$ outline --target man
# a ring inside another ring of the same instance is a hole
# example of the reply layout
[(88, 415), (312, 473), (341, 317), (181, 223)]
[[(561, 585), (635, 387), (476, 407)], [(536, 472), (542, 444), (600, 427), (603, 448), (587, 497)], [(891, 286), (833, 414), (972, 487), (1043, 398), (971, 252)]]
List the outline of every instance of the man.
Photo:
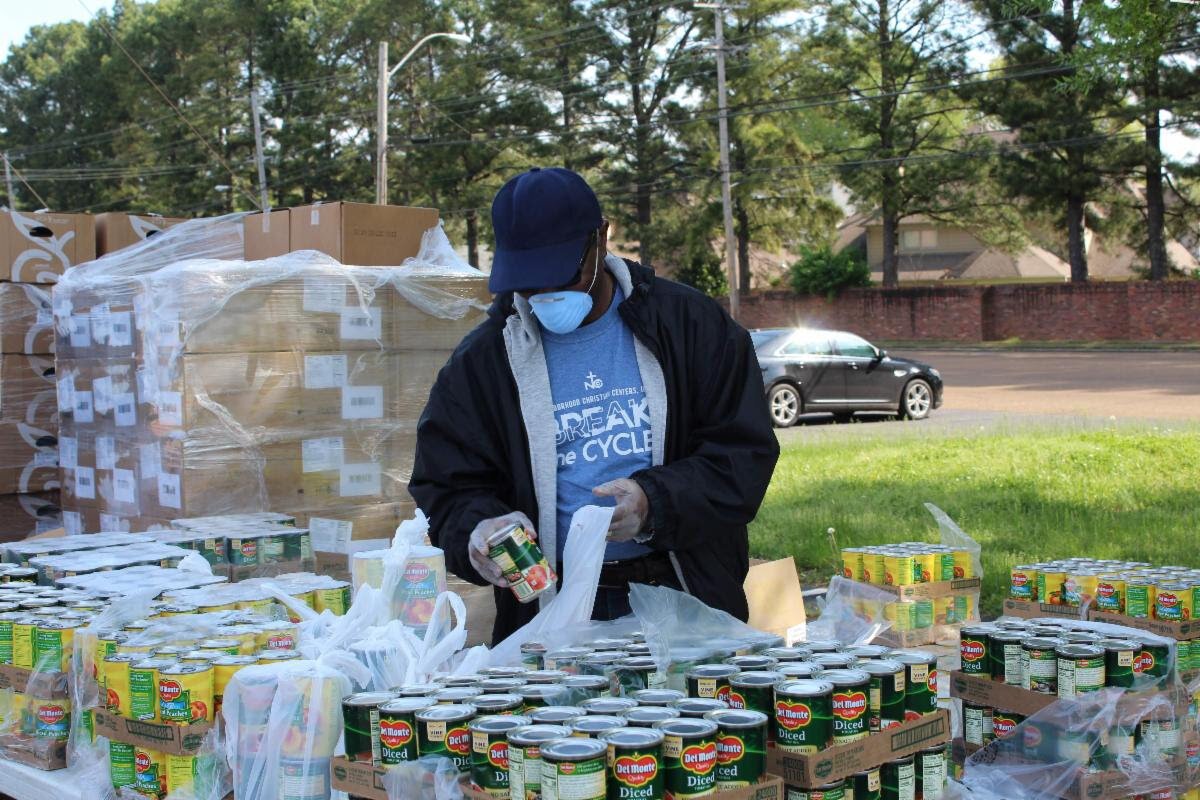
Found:
[(496, 297), (486, 320), (465, 338), (440, 373), (420, 421), (410, 493), (430, 518), (432, 541), (445, 551), (449, 569), (469, 582), (494, 584), (497, 614), (492, 637), (498, 642), (529, 620), (539, 604), (519, 605), (487, 554), (486, 537), (515, 519), (536, 533), (548, 561), (559, 571), (572, 513), (586, 504), (615, 504), (593, 617), (601, 620), (629, 614), (628, 587), (631, 582), (673, 586), (745, 620), (749, 612), (742, 587), (748, 568), (747, 524), (756, 516), (779, 453), (765, 402), (761, 374), (749, 335), (715, 302), (692, 289), (654, 276), (648, 267), (607, 255), (607, 225), (594, 192), (579, 175), (564, 169), (533, 169), (506, 182), (492, 202), (496, 244), (489, 287)]

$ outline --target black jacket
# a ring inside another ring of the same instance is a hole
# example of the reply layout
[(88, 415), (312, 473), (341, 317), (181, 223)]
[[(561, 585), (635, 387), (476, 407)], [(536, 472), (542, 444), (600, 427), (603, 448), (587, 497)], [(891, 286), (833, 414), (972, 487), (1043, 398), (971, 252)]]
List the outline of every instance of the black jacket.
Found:
[[(636, 337), (659, 360), (665, 381), (668, 415), (663, 464), (633, 474), (649, 499), (654, 549), (673, 552), (689, 592), (707, 604), (746, 620), (748, 609), (742, 586), (748, 570), (747, 525), (758, 512), (780, 451), (766, 408), (761, 374), (749, 334), (713, 300), (688, 287), (654, 276), (652, 270), (627, 260), (634, 289), (617, 310)], [(514, 312), (511, 294), (498, 295), (485, 321), (465, 337), (438, 376), (418, 426), (416, 454), (409, 492), (430, 520), (430, 540), (445, 551), (449, 571), (480, 586), (486, 583), (471, 565), (467, 553), (469, 535), (479, 521), (519, 509), (535, 522), (539, 517), (518, 393), (502, 335), (506, 319)], [(497, 589), (494, 640), (500, 641), (535, 615), (538, 604), (519, 605), (508, 589)]]

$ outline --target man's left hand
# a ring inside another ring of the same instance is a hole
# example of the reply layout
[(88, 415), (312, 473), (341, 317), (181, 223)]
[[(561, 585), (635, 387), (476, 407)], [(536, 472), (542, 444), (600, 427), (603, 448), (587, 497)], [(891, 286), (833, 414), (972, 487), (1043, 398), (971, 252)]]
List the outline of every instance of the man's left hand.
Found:
[(633, 540), (642, 530), (650, 513), (648, 499), (638, 483), (631, 479), (624, 478), (611, 481), (594, 488), (593, 494), (600, 497), (614, 497), (617, 502), (610, 524), (607, 540), (620, 542)]

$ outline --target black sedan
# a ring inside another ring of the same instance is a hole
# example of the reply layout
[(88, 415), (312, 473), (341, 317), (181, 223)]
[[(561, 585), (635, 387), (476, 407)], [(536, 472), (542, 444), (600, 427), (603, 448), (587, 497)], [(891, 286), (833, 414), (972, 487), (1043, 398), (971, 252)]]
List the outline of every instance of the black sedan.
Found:
[(849, 420), (856, 411), (891, 412), (908, 419), (923, 419), (942, 403), (943, 384), (938, 370), (926, 364), (892, 356), (853, 333), (802, 328), (777, 328), (751, 330), (766, 389), (766, 399), (773, 422), (778, 427), (789, 427), (803, 413), (832, 412), (838, 420)]

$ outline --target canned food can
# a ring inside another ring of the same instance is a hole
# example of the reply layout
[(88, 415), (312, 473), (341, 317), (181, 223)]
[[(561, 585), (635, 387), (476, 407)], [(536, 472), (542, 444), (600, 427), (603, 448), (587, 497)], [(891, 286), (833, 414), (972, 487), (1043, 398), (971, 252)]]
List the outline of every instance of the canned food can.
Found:
[(70, 735), (71, 723), (71, 703), (69, 699), (45, 699), (26, 696), (30, 713), (32, 733), (33, 737), (40, 740), (66, 741)]
[(989, 743), (994, 736), (993, 731), (993, 710), (990, 706), (976, 705), (963, 700), (963, 716), (964, 738), (965, 742), (970, 745), (981, 747)]
[(257, 659), (253, 656), (224, 656), (212, 661), (214, 689), (213, 693), (214, 707), (214, 716), (222, 709), (224, 693), (234, 674), (243, 668), (257, 664)]
[(590, 738), (600, 738), (605, 734), (616, 729), (628, 727), (625, 720), (621, 717), (600, 715), (587, 715), (574, 720), (570, 725), (571, 735)]
[(0, 664), (9, 665), (13, 664), (13, 622), (23, 614), (12, 607), (8, 610), (0, 612)]
[(1192, 585), (1186, 582), (1164, 582), (1155, 586), (1155, 618), (1166, 621), (1178, 622), (1191, 620), (1194, 616)]
[(1023, 646), (1022, 665), (1022, 688), (1028, 691), (1052, 695), (1057, 694), (1057, 656), (1055, 651), (1058, 646), (1065, 643), (1063, 639), (1046, 637), (1033, 637), (1026, 640)]
[(917, 566), (913, 556), (906, 553), (892, 552), (884, 556), (884, 585), (905, 586), (915, 584)]
[(823, 672), (822, 679), (833, 684), (832, 706), (833, 722), (833, 744), (844, 744), (864, 738), (869, 734), (869, 704), (870, 676), (866, 671), (859, 669), (839, 669)]
[(882, 793), (880, 768), (876, 767), (853, 774), (845, 780), (846, 787), (851, 793), (852, 800), (880, 800)]
[(925, 800), (940, 800), (944, 795), (948, 778), (948, 761), (946, 744), (920, 750), (915, 757), (916, 796)]
[(1153, 616), (1155, 609), (1155, 585), (1152, 579), (1138, 578), (1125, 581), (1125, 615), (1135, 618), (1147, 619)]
[(543, 669), (541, 670), (531, 670), (526, 672), (524, 676), (528, 684), (559, 684), (569, 676), (566, 672), (559, 670)]
[(941, 555), (933, 552), (921, 552), (914, 554), (914, 578), (917, 583), (927, 583), (941, 580)]
[(166, 793), (167, 784), (166, 765), (166, 755), (161, 752), (137, 746), (134, 751), (135, 789), (138, 793), (158, 798), (163, 797)]
[(228, 547), (229, 563), (235, 567), (257, 566), (260, 562), (259, 545), (259, 540), (255, 538), (231, 537), (228, 541)]
[(572, 722), (585, 716), (587, 712), (581, 708), (573, 706), (545, 706), (532, 710), (527, 716), (530, 720), (530, 724), (548, 724), (569, 727)]
[(658, 798), (664, 796), (663, 733), (655, 729), (634, 729), (626, 728), (610, 730), (598, 738), (607, 748), (608, 800), (622, 800), (626, 798)]
[(564, 671), (569, 674), (580, 674), (579, 662), (591, 655), (593, 651), (588, 648), (576, 647), (567, 647), (548, 652), (543, 657), (544, 669)]
[(545, 645), (537, 642), (528, 642), (521, 645), (521, 659), (523, 664), (534, 669), (543, 669), (542, 657), (546, 651)]
[(514, 523), (488, 537), (489, 556), (497, 564), (519, 602), (528, 603), (555, 584), (557, 577), (537, 544), (529, 538), (522, 524)]
[(811, 788), (786, 787), (786, 800), (847, 800), (854, 796), (847, 793), (847, 786), (846, 781), (835, 781)]
[(35, 633), (35, 663), (39, 671), (65, 673), (70, 670), (74, 649), (74, 631), (85, 626), (81, 621), (45, 620), (38, 623)]
[(313, 608), (319, 613), (327, 610), (338, 616), (344, 615), (350, 606), (352, 599), (352, 586), (349, 582), (341, 581), (331, 581), (328, 585), (322, 586), (313, 590)]
[(631, 657), (616, 662), (609, 671), (610, 693), (614, 696), (627, 696), (638, 690), (665, 688), (666, 676), (660, 671), (654, 659), (650, 657)]
[(419, 756), (436, 755), (452, 760), (461, 773), (471, 769), (471, 735), (468, 725), (477, 713), (475, 707), (470, 705), (434, 705), (415, 712), (417, 732), (417, 747)]
[(937, 713), (937, 657), (933, 654), (918, 650), (894, 650), (889, 657), (905, 665), (906, 720), (916, 719), (922, 716)]
[(31, 671), (35, 665), (35, 638), (38, 621), (37, 617), (25, 612), (19, 612), (20, 616), (12, 620), (12, 666)]
[(607, 744), (597, 740), (573, 737), (548, 743), (542, 747), (540, 753), (542, 765), (541, 788), (542, 800), (607, 800)]
[(131, 704), (132, 695), (130, 681), (130, 668), (132, 662), (142, 660), (142, 656), (135, 654), (127, 654), (115, 653), (106, 657), (103, 665), (104, 683), (104, 703), (108, 710), (121, 716), (132, 717)]
[(964, 626), (960, 631), (960, 649), (961, 671), (966, 674), (992, 677), (993, 662), (989, 648), (990, 641), (989, 636), (995, 630), (987, 626)]
[(546, 725), (531, 725), (511, 730), (507, 735), (508, 749), (510, 797), (516, 800), (523, 800), (540, 797), (542, 776), (541, 747), (550, 742), (570, 736), (570, 730), (562, 726)]
[(284, 757), (279, 759), (279, 800), (329, 800), (332, 790), (330, 779), (331, 759), (312, 756), (310, 757)]
[(209, 779), (216, 767), (211, 761), (211, 756), (199, 755), (183, 755), (165, 754), (166, 778), (166, 791), (168, 796), (193, 796), (199, 798), (210, 796), (211, 788)]
[(1022, 686), (1022, 666), (1023, 644), (1028, 634), (1022, 631), (1004, 630), (993, 630), (988, 635), (988, 648), (991, 661), (991, 674), (994, 681), (1014, 686)]
[(670, 707), (680, 700), (685, 699), (686, 695), (682, 692), (668, 689), (647, 689), (634, 692), (631, 696), (640, 706), (653, 706)]
[(1074, 698), (1093, 692), (1099, 692), (1105, 685), (1105, 671), (1106, 651), (1102, 647), (1084, 644), (1069, 644), (1056, 647), (1057, 669), (1057, 693), (1060, 698)]
[(726, 788), (743, 787), (758, 783), (765, 773), (765, 765), (767, 741), (768, 715), (759, 711), (729, 710), (711, 712), (706, 718), (718, 724), (717, 747), (716, 785), (719, 791)]
[(477, 687), (471, 686), (458, 686), (444, 688), (433, 694), (432, 699), (439, 704), (453, 705), (468, 703), (472, 703), (474, 699), (482, 695), (483, 691)]
[(730, 691), (730, 679), (739, 673), (738, 667), (726, 664), (710, 664), (698, 666), (685, 674), (686, 690), (689, 697), (726, 700)]
[(885, 573), (884, 556), (880, 551), (864, 550), (862, 554), (862, 582), (880, 585), (885, 584)]
[(160, 721), (159, 677), (161, 669), (172, 667), (178, 663), (173, 659), (149, 657), (129, 662), (128, 670), (129, 690), (129, 717), (141, 721)]
[(472, 746), (471, 775), (472, 784), (475, 789), (495, 798), (510, 798), (509, 778), (509, 763), (507, 735), (512, 730), (529, 725), (531, 721), (526, 717), (509, 715), (477, 717), (469, 725)]
[(655, 707), (643, 707), (639, 706), (628, 710), (624, 715), (628, 727), (653, 727), (662, 722), (677, 718), (681, 715), (675, 708)]
[(773, 709), (775, 687), (786, 679), (783, 674), (771, 671), (741, 672), (730, 679), (730, 691), (724, 702), (732, 709), (758, 711), (769, 715)]
[(1161, 680), (1172, 673), (1172, 665), (1170, 659), (1170, 647), (1165, 644), (1156, 644), (1143, 641), (1134, 660), (1133, 669), (1135, 680)]
[(379, 732), (380, 705), (395, 699), (393, 694), (386, 692), (361, 692), (346, 696), (342, 700), (343, 734), (347, 760), (371, 763), (377, 765), (381, 764)]
[(728, 709), (727, 705), (721, 701), (714, 698), (686, 698), (675, 702), (674, 707), (681, 717), (692, 718), (702, 718), (714, 711)]
[(657, 727), (664, 735), (663, 748), (663, 760), (665, 796), (671, 800), (679, 800), (704, 796), (712, 792), (716, 785), (716, 768), (718, 759), (717, 744), (718, 724), (708, 719), (686, 719), (680, 718), (659, 723)]
[(522, 714), (527, 714), (538, 708), (551, 705), (560, 705), (565, 704), (572, 690), (561, 684), (533, 684), (523, 686), (515, 693), (523, 699)]
[(419, 629), (427, 627), (432, 619), (438, 595), (446, 590), (447, 579), (444, 553), (438, 548), (421, 546), (410, 552), (392, 604), (397, 616), (407, 624)]
[(805, 661), (803, 662), (786, 662), (779, 665), (774, 671), (778, 672), (790, 680), (794, 679), (811, 678), (819, 678), (824, 671), (820, 665)]
[(135, 768), (135, 745), (109, 740), (109, 767), (111, 782), (114, 788), (137, 787), (137, 778)]
[(1011, 737), (1021, 724), (1025, 721), (1025, 717), (1019, 713), (1000, 709), (992, 709), (992, 728), (994, 738), (998, 740)]
[(915, 759), (912, 755), (907, 757), (886, 762), (880, 766), (881, 800), (913, 800), (916, 795), (916, 770)]
[(213, 666), (200, 664), (176, 664), (158, 669), (158, 696), (161, 721), (174, 724), (188, 724), (213, 721), (215, 684)]
[(1092, 569), (1086, 569), (1068, 573), (1064, 586), (1064, 594), (1063, 598), (1065, 605), (1076, 607), (1090, 606), (1095, 599), (1099, 577), (1099, 573)]
[(868, 696), (868, 715), (869, 731), (875, 732), (902, 724), (905, 720), (906, 698), (906, 668), (901, 662), (890, 659), (881, 659), (861, 662), (857, 669), (867, 672), (870, 677), (870, 686)]
[(1064, 585), (1067, 579), (1067, 573), (1059, 568), (1043, 565), (1038, 568), (1037, 577), (1037, 598), (1039, 602), (1044, 604), (1059, 605), (1064, 604)]
[(608, 678), (614, 665), (623, 660), (630, 657), (630, 654), (624, 651), (606, 651), (595, 653), (579, 661), (578, 670), (580, 675), (598, 676)]
[(1094, 608), (1098, 611), (1117, 614), (1123, 614), (1125, 610), (1124, 592), (1125, 588), (1125, 580), (1121, 575), (1113, 574), (1103, 574), (1098, 577), (1096, 591)]
[[(431, 699), (420, 697), (406, 697), (382, 702), (375, 707), (374, 730), (370, 751), (372, 762), (387, 766), (413, 761), (418, 758), (417, 721), (416, 714), (435, 705)], [(359, 714), (352, 716), (356, 723), (355, 737), (356, 751), (361, 754), (361, 741), (357, 736), (364, 722), (371, 723)], [(350, 730), (348, 719), (346, 731), (349, 738)], [(347, 754), (350, 754), (349, 741), (347, 741)]]
[(864, 581), (863, 570), (863, 552), (861, 548), (848, 548), (841, 550), (842, 568), (842, 577), (851, 580), (862, 582)]
[(741, 672), (759, 672), (772, 670), (778, 663), (777, 659), (761, 654), (750, 654), (752, 655), (733, 656), (725, 659), (724, 663), (730, 664), (737, 667)]
[(814, 753), (829, 746), (833, 740), (833, 684), (824, 680), (798, 679), (781, 683), (776, 687), (773, 713), (775, 746), (782, 751), (800, 753)]
[(575, 704), (582, 700), (595, 698), (609, 695), (610, 683), (605, 677), (593, 675), (571, 675), (566, 678), (561, 685), (568, 689), (571, 702)]
[(605, 697), (580, 702), (578, 705), (586, 711), (588, 715), (617, 716), (622, 716), (632, 709), (637, 707), (637, 702), (629, 698), (619, 698)]

